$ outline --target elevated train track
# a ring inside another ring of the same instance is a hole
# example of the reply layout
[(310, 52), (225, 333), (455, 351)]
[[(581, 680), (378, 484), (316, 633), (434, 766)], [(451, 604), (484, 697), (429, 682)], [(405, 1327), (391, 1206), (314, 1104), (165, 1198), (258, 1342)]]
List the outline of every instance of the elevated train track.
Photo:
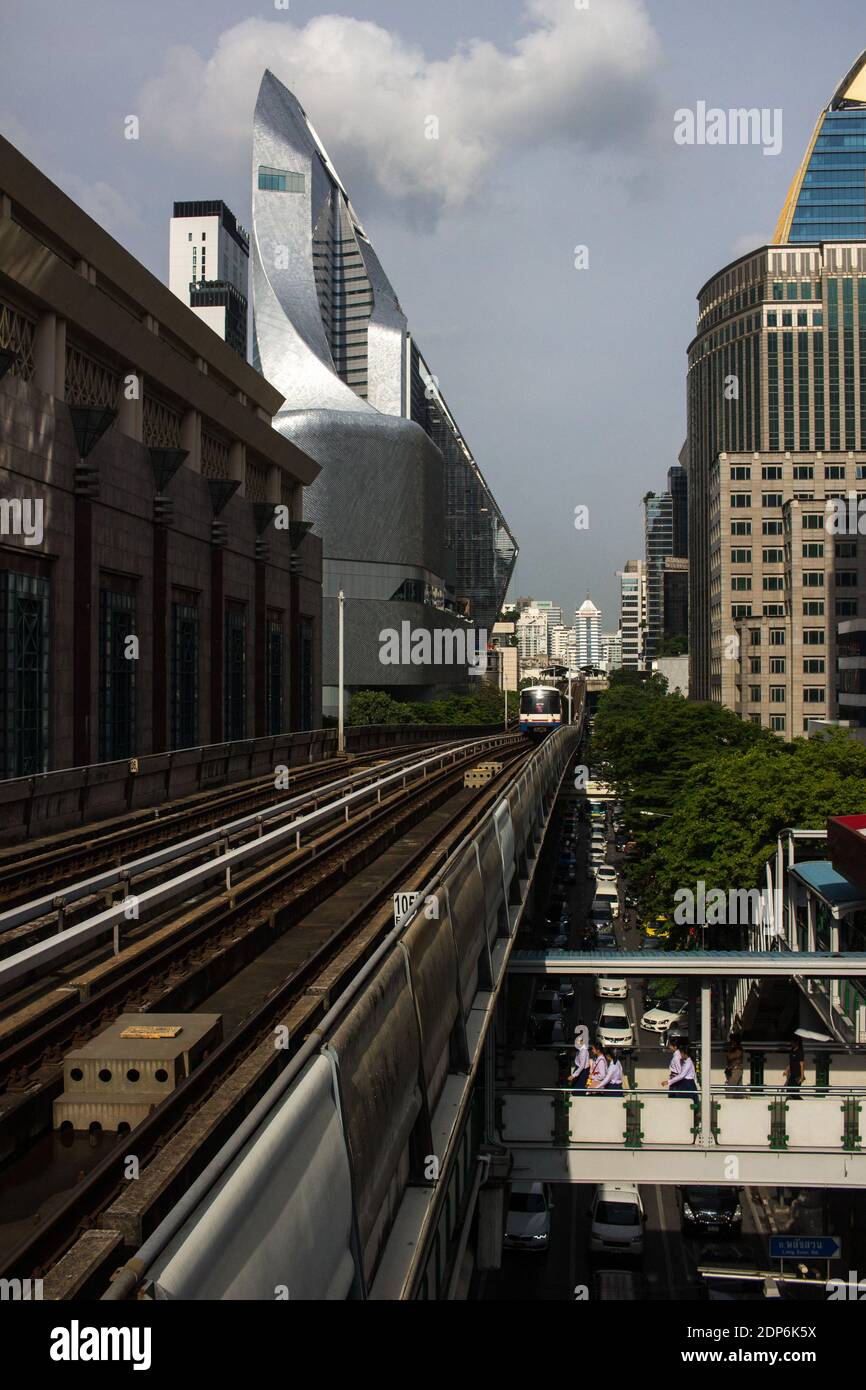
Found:
[[(276, 831), (266, 830), (256, 816), (234, 836), (240, 843), (214, 857), (212, 845), (190, 871), (188, 846), (179, 842), (176, 855), (153, 867), (158, 875), (182, 868), (157, 887), (169, 900), (168, 910), (124, 930), (124, 946), (116, 956), (105, 946), (75, 959), (61, 986), (56, 983), (50, 948), (29, 979), (27, 1002), (0, 1023), (0, 1153), (11, 1154), (3, 1179), (13, 1182), (33, 1136), (50, 1126), (51, 1105), (62, 1084), (61, 1059), (65, 1050), (91, 1036), (121, 1011), (203, 1010), (222, 1014), (225, 1034), (222, 1045), (126, 1139), (101, 1158), (47, 1216), (38, 1214), (29, 1238), (12, 1251), (0, 1228), (0, 1262), (8, 1270), (47, 1269), (58, 1254), (122, 1192), (122, 1160), (132, 1144), (140, 1160), (153, 1155), (181, 1125), (193, 1124), (196, 1112), (249, 1056), (267, 1042), (276, 1022), (304, 998), (306, 1005), (299, 1043), (391, 926), (391, 893), (425, 880), (503, 789), (530, 752), (516, 736), (500, 734), (421, 757), (418, 750), (379, 769), (378, 777), (358, 773), (319, 793), (319, 806), (297, 815), (310, 796), (296, 798)], [(484, 788), (464, 790), (464, 770), (493, 749), (504, 768)], [(239, 1087), (217, 1130), (239, 1121), (262, 1091), (257, 1082)], [(140, 1217), (137, 1232), (164, 1209), (165, 1193)], [(180, 879), (201, 874), (198, 896), (188, 896)], [(130, 878), (114, 876), (110, 888), (128, 890)], [(210, 1150), (206, 1142), (189, 1164), (204, 1163)], [(233, 854), (237, 856), (228, 883), (222, 872)], [(70, 885), (70, 905), (88, 901), (86, 891), (76, 898)], [(47, 946), (62, 940), (55, 921)]]

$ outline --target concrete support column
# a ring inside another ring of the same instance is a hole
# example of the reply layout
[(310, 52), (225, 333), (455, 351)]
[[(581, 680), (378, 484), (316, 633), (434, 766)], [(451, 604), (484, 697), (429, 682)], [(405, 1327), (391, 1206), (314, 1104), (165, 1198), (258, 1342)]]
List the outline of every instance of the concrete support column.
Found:
[[(119, 397), (117, 426), (121, 433), (139, 442), (143, 442), (143, 404), (144, 384), (142, 375), (133, 367), (128, 367), (124, 373)], [(128, 398), (127, 391), (132, 389), (131, 377), (135, 378), (136, 383), (134, 396)]]
[(152, 673), (152, 750), (155, 754), (168, 748), (167, 718), (167, 615), (168, 611), (167, 556), (168, 531), (164, 525), (154, 521), (153, 528), (153, 568), (152, 623), (153, 660)]
[(210, 673), (211, 693), (211, 743), (223, 742), (223, 689), (224, 667), (224, 583), (223, 548), (218, 545), (211, 545), (211, 603), (210, 607), (211, 639), (211, 669)]
[(701, 1147), (710, 1148), (713, 1142), (712, 1129), (711, 1070), (712, 1055), (711, 981), (702, 979), (700, 1001), (701, 1013)]
[(254, 639), (254, 724), (255, 738), (263, 737), (268, 733), (267, 724), (267, 688), (269, 680), (267, 653), (267, 561), (257, 558), (255, 562)]
[(185, 466), (201, 474), (201, 421), (199, 412), (190, 408), (182, 417), (180, 434), (181, 440), (181, 447), (187, 450), (187, 456), (184, 461)]
[(246, 458), (246, 448), (243, 442), (237, 440), (232, 442), (229, 449), (229, 478), (238, 481), (241, 485), (241, 493), (245, 495), (246, 472), (245, 468)]
[(33, 381), (37, 388), (47, 394), (56, 395), (56, 355), (57, 317), (54, 312), (47, 312), (39, 316), (35, 327), (33, 349), (34, 370)]
[(73, 679), (72, 702), (73, 730), (73, 765), (81, 767), (92, 762), (92, 743), (90, 726), (92, 667), (92, 615), (91, 592), (92, 557), (92, 510), (90, 498), (76, 495), (74, 502), (73, 613)]

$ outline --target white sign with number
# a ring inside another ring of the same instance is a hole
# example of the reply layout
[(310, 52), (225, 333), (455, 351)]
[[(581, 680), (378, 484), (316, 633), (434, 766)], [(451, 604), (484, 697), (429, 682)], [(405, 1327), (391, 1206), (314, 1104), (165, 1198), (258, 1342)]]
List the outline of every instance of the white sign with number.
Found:
[(395, 926), (400, 924), (414, 906), (422, 894), (417, 891), (393, 893), (394, 917)]

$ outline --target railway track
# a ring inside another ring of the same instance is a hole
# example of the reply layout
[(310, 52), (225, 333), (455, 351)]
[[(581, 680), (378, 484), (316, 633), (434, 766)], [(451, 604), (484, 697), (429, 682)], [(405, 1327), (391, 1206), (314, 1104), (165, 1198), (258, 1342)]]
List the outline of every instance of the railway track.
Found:
[[(329, 825), (311, 843), (294, 848), (226, 890), (184, 907), (182, 915), (91, 970), (85, 998), (35, 1027), (32, 1019), (0, 1057), (11, 1107), (0, 1114), (0, 1132), (16, 1111), (30, 1133), (50, 1123), (51, 1102), (60, 1089), (62, 1052), (99, 1030), (121, 1011), (213, 1010), (212, 999), (229, 1025), (228, 1036), (216, 1052), (132, 1132), (138, 1158), (152, 1155), (253, 1049), (294, 1002), (310, 993), (313, 1004), (306, 1031), (314, 1025), (314, 1015), (367, 958), (391, 920), (391, 892), (428, 878), (427, 866), (441, 862), (460, 833), (485, 810), (527, 752), (515, 739), (498, 739), (506, 763), (502, 773), (478, 793), (463, 791), (463, 772), (480, 754), (471, 751), (370, 803), (361, 819)], [(3, 1262), (7, 1269), (44, 1268), (118, 1191), (118, 1166), (132, 1141), (127, 1137), (76, 1184), (75, 1190)], [(250, 1006), (250, 973), (266, 981), (265, 996)], [(234, 1123), (261, 1093), (253, 1088), (238, 1097)], [(290, 1049), (275, 1060), (282, 1066), (293, 1053)], [(14, 1181), (14, 1159), (5, 1174)]]
[[(273, 775), (201, 791), (175, 800), (67, 830), (27, 842), (26, 853), (20, 845), (0, 847), (0, 914), (32, 897), (33, 884), (60, 889), (89, 870), (114, 865), (152, 849), (171, 844), (195, 831), (217, 825), (334, 780), (335, 774), (375, 767), (401, 756), (408, 759), (425, 751), (422, 745), (396, 745), (383, 756), (382, 752), (335, 757), (324, 762), (288, 770), (277, 789)], [(430, 746), (445, 748), (453, 745), (439, 744)]]

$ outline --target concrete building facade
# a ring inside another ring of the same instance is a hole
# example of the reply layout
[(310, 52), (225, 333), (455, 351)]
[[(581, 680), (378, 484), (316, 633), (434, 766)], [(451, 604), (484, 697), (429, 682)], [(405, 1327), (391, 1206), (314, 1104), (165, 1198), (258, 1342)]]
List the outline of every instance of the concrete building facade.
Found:
[(287, 520), (301, 514), (301, 493), (319, 471), (311, 458), (270, 426), (283, 397), (6, 141), (0, 144), (0, 777), (13, 777), (320, 724), (321, 543)]

